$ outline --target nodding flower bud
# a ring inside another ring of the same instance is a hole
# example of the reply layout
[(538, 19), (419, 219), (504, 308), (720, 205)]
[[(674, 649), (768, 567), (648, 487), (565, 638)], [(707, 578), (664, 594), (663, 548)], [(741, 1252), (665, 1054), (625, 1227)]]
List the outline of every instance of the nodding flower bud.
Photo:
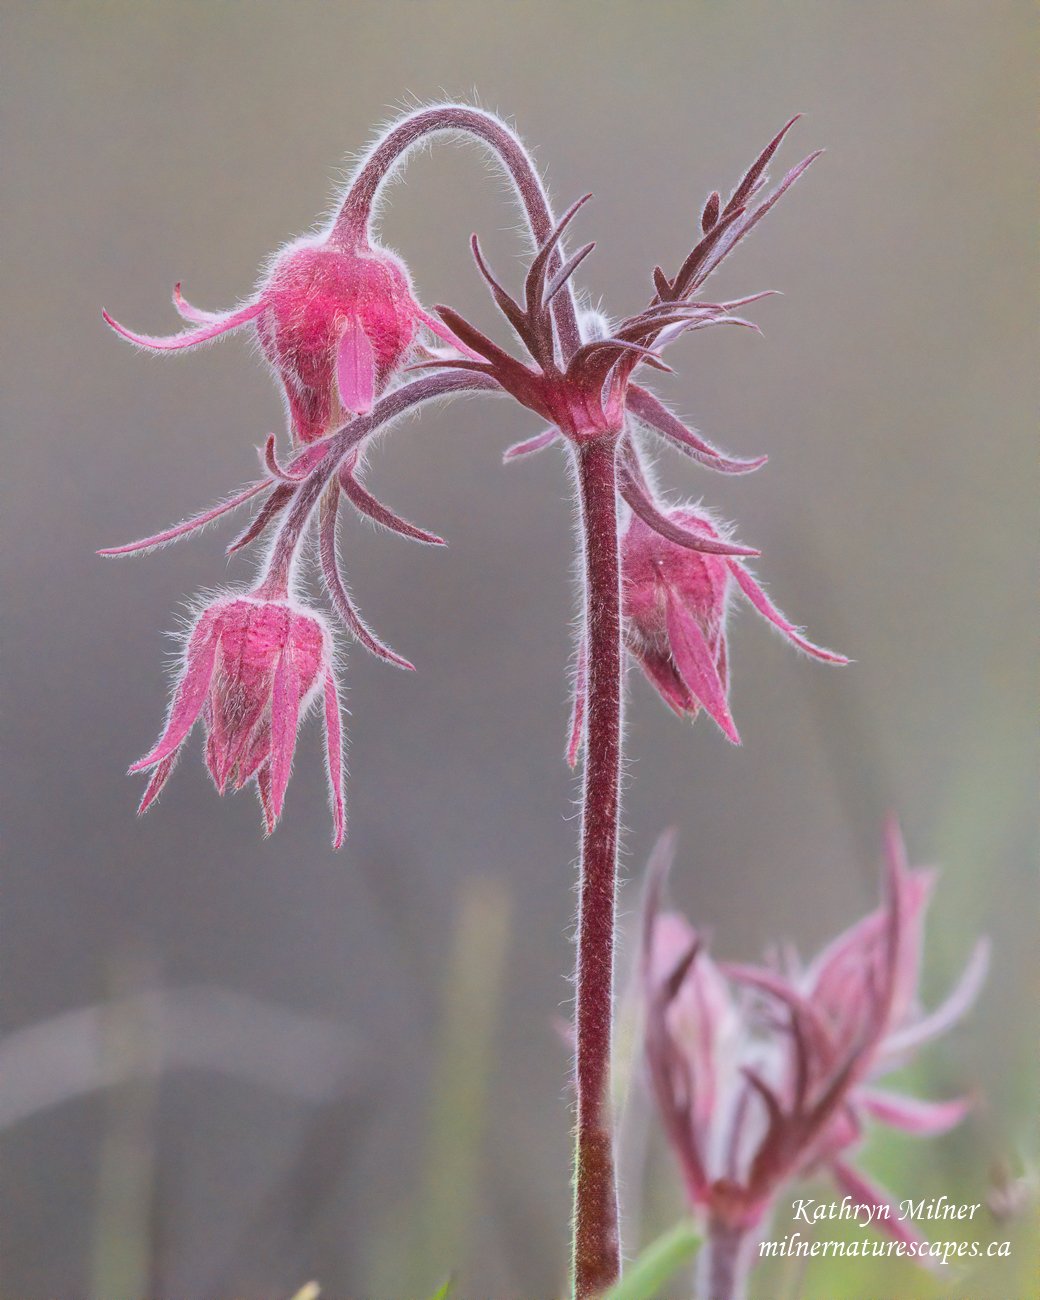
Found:
[(331, 639), (319, 614), (280, 600), (264, 600), (251, 595), (220, 598), (201, 613), (188, 639), (184, 665), (162, 736), (154, 749), (130, 768), (131, 773), (154, 768), (138, 812), (144, 812), (156, 798), (170, 776), (185, 740), (201, 715), (207, 733), (206, 764), (221, 795), (229, 783), (237, 790), (255, 776), (268, 834), (272, 832), (282, 812), (299, 723), (321, 689), (324, 697), (327, 759), (334, 821), (334, 847), (342, 845), (345, 829), (342, 765), (342, 732), (337, 688), (333, 673)]
[(404, 264), (389, 252), (368, 248), (362, 251), (306, 241), (291, 245), (276, 258), (261, 295), (263, 308), (257, 319), (257, 333), (263, 351), (283, 385), (293, 430), (301, 442), (309, 442), (323, 436), (353, 415), (366, 413), (405, 363), (416, 336), (421, 315)]
[[(729, 600), (735, 586), (793, 645), (822, 660), (846, 664), (845, 657), (817, 646), (803, 637), (772, 603), (738, 556), (691, 549), (667, 538), (634, 513), (622, 538), (623, 605), (627, 648), (666, 704), (681, 716), (693, 718), (703, 707), (733, 744), (741, 743), (729, 706), (729, 681), (726, 622)], [(688, 506), (664, 511), (667, 520), (692, 534), (718, 540), (721, 532), (705, 513)]]
[(307, 444), (328, 434), (354, 415), (365, 414), (411, 359), (421, 324), (452, 345), (457, 342), (443, 324), (430, 318), (415, 298), (405, 264), (392, 253), (368, 243), (342, 245), (330, 240), (310, 238), (293, 242), (275, 257), (256, 295), (248, 305), (227, 313), (206, 312), (189, 304), (175, 285), (173, 300), (177, 312), (193, 326), (177, 335), (158, 337), (134, 333), (103, 312), (105, 320), (121, 335), (148, 350), (171, 351), (194, 347), (247, 325), (254, 325), (262, 350), (283, 388), (294, 440)]

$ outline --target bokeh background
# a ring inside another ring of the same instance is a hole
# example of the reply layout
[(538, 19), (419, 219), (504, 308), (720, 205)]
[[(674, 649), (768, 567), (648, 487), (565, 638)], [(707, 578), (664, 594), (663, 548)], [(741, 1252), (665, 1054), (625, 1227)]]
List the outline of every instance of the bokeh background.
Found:
[[(751, 959), (783, 937), (809, 953), (875, 902), (881, 819), (897, 811), (915, 859), (944, 866), (931, 920), (924, 984), (933, 1001), (954, 980), (978, 932), (993, 936), (994, 966), (977, 1011), (918, 1067), (912, 1084), (936, 1096), (976, 1091), (979, 1107), (959, 1132), (933, 1143), (874, 1144), (866, 1163), (901, 1193), (985, 1201), (990, 1183), (1028, 1171), (1035, 1083), (1034, 628), (1029, 613), (1036, 320), (1032, 114), (1036, 10), (1026, 1), (620, 2), (140, 3), (6, 0), (3, 6), (4, 320), (3, 928), (0, 1063), (0, 1295), (7, 1297), (285, 1296), (313, 1276), (331, 1297), (421, 1297), (454, 1267), (462, 1297), (544, 1297), (562, 1291), (569, 1196), (567, 1056), (555, 1030), (569, 997), (577, 789), (562, 762), (574, 587), (568, 480), (557, 452), (503, 470), (502, 448), (536, 428), (519, 408), (477, 400), (425, 413), (379, 445), (370, 482), (401, 511), (451, 539), (444, 553), (351, 525), (343, 551), (364, 614), (420, 671), (403, 675), (348, 648), (351, 838), (331, 854), (318, 725), (303, 731), (283, 825), (265, 842), (253, 798), (216, 799), (195, 750), (144, 821), (124, 769), (154, 738), (164, 709), (177, 614), (200, 588), (248, 580), (251, 561), (222, 556), (233, 524), (144, 559), (102, 562), (92, 552), (180, 519), (255, 475), (255, 448), (283, 419), (275, 387), (239, 338), (182, 358), (144, 358), (104, 329), (99, 307), (153, 333), (175, 329), (169, 286), (212, 308), (243, 298), (267, 255), (328, 207), (350, 152), (400, 107), (448, 94), (510, 114), (536, 153), (559, 205), (594, 190), (579, 235), (599, 242), (580, 279), (618, 315), (644, 302), (650, 267), (680, 260), (707, 191), (725, 190), (792, 110), (806, 112), (780, 162), (825, 144), (828, 153), (719, 277), (719, 292), (786, 291), (753, 309), (766, 337), (725, 330), (692, 337), (659, 392), (727, 448), (772, 456), (757, 477), (727, 481), (667, 454), (661, 476), (679, 496), (703, 496), (765, 551), (758, 570), (785, 611), (858, 661), (840, 672), (801, 659), (745, 611), (732, 624), (733, 705), (746, 744), (734, 751), (707, 722), (683, 726), (632, 676), (623, 924), (631, 932), (642, 865), (661, 827), (681, 828), (673, 895), (724, 956)], [(524, 248), (507, 194), (478, 149), (441, 144), (412, 162), (385, 215), (385, 240), (406, 255), (423, 298), (494, 323), (466, 245), (471, 229), (515, 278)], [(1028, 1296), (1035, 1278), (1020, 1221), (983, 1218), (973, 1236), (1017, 1242), (1013, 1260), (936, 1284), (898, 1264), (781, 1269), (757, 1283), (762, 1296)], [(651, 1136), (644, 1173), (627, 1177), (630, 1249), (681, 1212), (673, 1171)]]

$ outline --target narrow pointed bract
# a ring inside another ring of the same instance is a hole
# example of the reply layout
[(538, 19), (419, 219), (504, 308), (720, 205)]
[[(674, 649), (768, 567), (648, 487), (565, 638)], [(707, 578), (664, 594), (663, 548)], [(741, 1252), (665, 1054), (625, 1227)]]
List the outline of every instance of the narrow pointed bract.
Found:
[[(643, 511), (633, 514), (622, 540), (622, 564), (626, 641), (629, 651), (672, 711), (694, 718), (702, 706), (732, 743), (741, 743), (728, 706), (726, 623), (731, 597), (737, 589), (798, 648), (823, 661), (847, 664), (845, 657), (809, 642), (772, 604), (738, 558), (711, 549), (722, 550), (718, 528), (707, 515), (691, 506), (668, 508), (662, 517), (677, 533), (661, 527), (656, 518)], [(694, 549), (682, 538), (691, 535), (704, 541)]]

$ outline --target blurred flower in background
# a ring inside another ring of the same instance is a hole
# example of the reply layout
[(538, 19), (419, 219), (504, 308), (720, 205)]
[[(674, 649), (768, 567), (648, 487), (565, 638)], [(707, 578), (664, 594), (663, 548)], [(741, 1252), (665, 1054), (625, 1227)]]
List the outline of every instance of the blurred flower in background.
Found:
[(891, 1197), (851, 1162), (870, 1119), (919, 1136), (942, 1134), (960, 1121), (969, 1107), (965, 1100), (923, 1101), (874, 1088), (876, 1079), (906, 1064), (919, 1048), (951, 1027), (972, 1004), (986, 974), (989, 943), (980, 941), (955, 988), (935, 1011), (923, 1013), (918, 996), (925, 917), (937, 873), (908, 867), (902, 838), (893, 822), (887, 829), (883, 905), (841, 935), (806, 966), (787, 948), (782, 961), (763, 965), (717, 964), (706, 954), (704, 937), (677, 914), (660, 912), (660, 896), (675, 847), (671, 835), (660, 840), (649, 870), (643, 941), (643, 979), (646, 1065), (668, 1140), (680, 1166), (687, 1197), (708, 1219), (704, 1296), (722, 1300), (744, 1292), (740, 1276), (781, 1192), (793, 1180), (824, 1169), (857, 1209), (859, 1217), (918, 1251), (924, 1240), (904, 1221)]

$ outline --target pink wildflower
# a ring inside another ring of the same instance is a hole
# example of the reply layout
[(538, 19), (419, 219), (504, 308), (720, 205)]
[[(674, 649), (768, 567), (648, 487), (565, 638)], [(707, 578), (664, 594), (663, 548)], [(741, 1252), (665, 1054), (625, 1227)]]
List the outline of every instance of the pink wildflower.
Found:
[(334, 822), (333, 846), (341, 846), (345, 831), (341, 718), (337, 689), (331, 662), (331, 640), (319, 615), (284, 602), (245, 595), (218, 599), (203, 611), (188, 639), (184, 669), (174, 695), (165, 730), (153, 750), (130, 767), (131, 773), (154, 768), (138, 811), (143, 813), (157, 797), (170, 775), (184, 743), (200, 715), (207, 733), (205, 762), (221, 795), (229, 783), (237, 790), (255, 776), (268, 834), (272, 832), (281, 814), (300, 722), (320, 688), (324, 695), (327, 758)]
[(368, 413), (378, 395), (388, 387), (413, 353), (420, 323), (454, 343), (445, 326), (427, 316), (415, 298), (405, 264), (389, 251), (369, 244), (363, 236), (348, 243), (312, 238), (295, 241), (278, 254), (252, 302), (228, 313), (212, 313), (190, 306), (176, 285), (172, 299), (179, 314), (195, 326), (169, 338), (134, 333), (103, 312), (104, 318), (117, 332), (142, 347), (163, 352), (194, 347), (247, 325), (254, 325), (262, 351), (282, 386), (294, 438), (306, 444), (324, 436), (354, 415)]
[[(665, 703), (681, 716), (695, 717), (702, 706), (733, 744), (741, 743), (730, 710), (725, 617), (735, 585), (758, 611), (800, 649), (822, 660), (843, 665), (847, 658), (809, 642), (774, 605), (738, 557), (691, 549), (686, 539), (691, 534), (708, 540), (721, 538), (719, 530), (704, 513), (688, 506), (664, 511), (651, 523), (634, 511), (622, 539), (623, 602), (627, 647)], [(675, 531), (674, 539), (662, 528), (661, 519)]]
[(896, 1212), (886, 1217), (889, 1195), (849, 1162), (870, 1119), (922, 1136), (942, 1133), (961, 1121), (969, 1106), (965, 1100), (923, 1101), (876, 1089), (874, 1080), (906, 1063), (920, 1046), (950, 1028), (971, 1005), (984, 979), (988, 954), (986, 942), (980, 942), (953, 992), (937, 1010), (923, 1014), (917, 1000), (924, 922), (936, 872), (909, 869), (899, 831), (892, 823), (887, 832), (884, 900), (879, 908), (845, 932), (804, 969), (790, 956), (786, 973), (772, 966), (718, 965), (706, 954), (703, 938), (679, 915), (659, 912), (660, 894), (672, 853), (672, 842), (661, 840), (652, 862), (644, 924), (643, 970), (646, 1056), (653, 1090), (690, 1199), (722, 1232), (745, 1233), (761, 1229), (784, 1183), (823, 1168), (855, 1204), (878, 1211), (872, 1220), (899, 1240), (920, 1242)]

